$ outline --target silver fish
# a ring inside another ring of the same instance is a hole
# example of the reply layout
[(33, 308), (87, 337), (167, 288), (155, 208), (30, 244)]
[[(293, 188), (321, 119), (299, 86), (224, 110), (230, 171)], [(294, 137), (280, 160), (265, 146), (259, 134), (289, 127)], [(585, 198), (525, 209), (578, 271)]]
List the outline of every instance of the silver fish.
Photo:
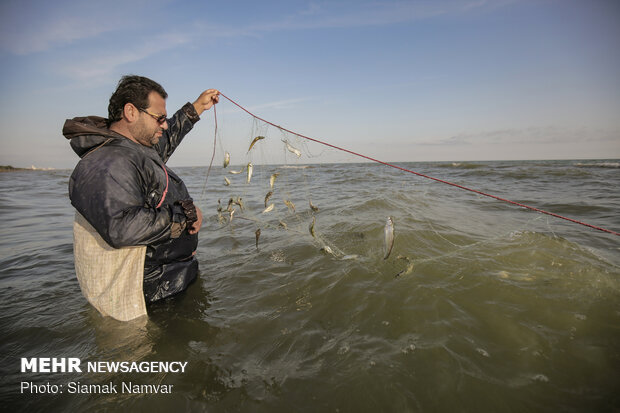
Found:
[(258, 136), (254, 138), (249, 147), (248, 152), (249, 154), (249, 152), (257, 141), (264, 139), (266, 138), (263, 136)]
[(273, 202), (272, 204), (271, 204), (262, 211), (262, 213), (266, 213), (272, 211), (274, 209), (275, 205)]
[(262, 229), (258, 228), (255, 233), (256, 243), (256, 249), (258, 249), (258, 248), (259, 239), (261, 234), (261, 230)]
[(253, 171), (253, 166), (251, 162), (247, 164), (247, 183), (250, 183)]
[(230, 212), (229, 224), (230, 223), (232, 223), (233, 217), (233, 216), (236, 211), (237, 210), (233, 209)]
[(229, 171), (229, 173), (234, 174), (238, 174), (242, 173), (245, 169), (245, 168), (244, 166), (241, 170), (237, 171)]
[(224, 160), (223, 165), (224, 169), (225, 168), (229, 165), (230, 161), (230, 154), (227, 152), (225, 152)]
[(315, 225), (316, 219), (317, 218), (313, 217), (312, 221), (309, 226), (309, 230), (311, 235), (314, 237), (316, 237), (315, 230)]
[(384, 260), (388, 258), (392, 250), (394, 242), (394, 223), (392, 217), (388, 217), (384, 229), (384, 252), (385, 252), (384, 256)]
[(273, 192), (271, 191), (267, 193), (265, 197), (264, 202), (265, 207), (267, 207), (267, 203), (270, 198), (273, 194)]
[(288, 141), (283, 139), (281, 140), (285, 143), (287, 150), (294, 154), (299, 158), (301, 156), (301, 152), (297, 149), (290, 145)]
[(332, 249), (329, 246), (325, 245), (319, 250), (322, 252), (328, 254), (334, 255), (334, 253)]
[(279, 226), (280, 226), (286, 230), (287, 228), (288, 230), (288, 227), (286, 223), (282, 221), (279, 221)]
[(319, 208), (314, 205), (313, 204), (310, 200), (309, 203), (309, 204), (312, 211), (317, 212), (319, 211)]
[(228, 178), (224, 177), (226, 187), (227, 186), (231, 185), (230, 184), (230, 180)]
[(275, 173), (271, 175), (270, 180), (270, 188), (273, 189), (275, 181), (279, 174), (280, 173)]

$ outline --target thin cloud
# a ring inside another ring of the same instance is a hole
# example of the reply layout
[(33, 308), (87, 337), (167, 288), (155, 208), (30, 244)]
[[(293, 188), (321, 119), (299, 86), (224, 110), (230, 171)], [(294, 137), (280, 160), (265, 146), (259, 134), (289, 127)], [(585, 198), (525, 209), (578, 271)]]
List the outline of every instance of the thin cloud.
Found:
[[(67, 58), (56, 64), (57, 71), (82, 81), (87, 80), (97, 81), (115, 73), (120, 66), (135, 63), (180, 45), (196, 47), (196, 39), (208, 39), (215, 43), (218, 39), (236, 37), (259, 37), (267, 33), (296, 30), (318, 30), (328, 28), (345, 28), (387, 25), (448, 15), (470, 12), (498, 6), (497, 2), (489, 3), (483, 0), (458, 1), (454, 0), (437, 2), (428, 0), (412, 2), (335, 2), (314, 3), (288, 15), (274, 17), (271, 21), (254, 25), (236, 21), (232, 24), (197, 21), (185, 25), (182, 32), (160, 34), (152, 37), (159, 39), (157, 44), (136, 38), (136, 33), (142, 32), (146, 37), (153, 28), (152, 22), (165, 19), (164, 7), (170, 0), (138, 1), (80, 2), (72, 1), (44, 2), (40, 0), (10, 0), (0, 4), (0, 49), (14, 54), (25, 55), (57, 49), (70, 45), (80, 52), (79, 59)], [(97, 48), (86, 42), (98, 42)], [(499, 4), (506, 4), (512, 0), (502, 0)], [(141, 20), (131, 16), (142, 16)]]
[[(331, 28), (344, 28), (364, 26), (381, 26), (431, 18), (444, 15), (459, 14), (488, 6), (488, 1), (419, 1), (415, 2), (405, 1), (394, 2), (346, 3), (342, 6), (338, 3), (327, 3), (312, 8), (310, 13), (307, 11), (291, 17), (288, 21), (283, 23), (284, 28), (310, 29)], [(272, 28), (278, 28), (278, 25), (273, 25)]]
[(285, 109), (294, 106), (298, 103), (310, 101), (312, 98), (292, 98), (294, 99), (289, 99), (276, 101), (262, 104), (261, 105), (253, 106), (248, 109), (252, 110), (257, 110), (270, 108), (277, 109)]
[(85, 80), (102, 79), (107, 79), (108, 76), (116, 72), (119, 67), (128, 64), (140, 61), (155, 55), (188, 43), (190, 42), (190, 37), (180, 33), (168, 33), (148, 39), (140, 40), (134, 40), (133, 43), (140, 43), (136, 46), (128, 47), (123, 50), (116, 50), (107, 54), (98, 54), (90, 58), (86, 58), (77, 62), (70, 62), (59, 67), (58, 71), (66, 74), (81, 81)]
[(167, 3), (167, 0), (135, 1), (110, 0), (103, 2), (61, 1), (20, 0), (10, 0), (0, 2), (0, 49), (16, 55), (25, 55), (46, 51), (83, 40), (96, 38), (108, 33), (135, 28), (141, 24), (140, 20), (134, 17), (143, 14), (145, 9), (151, 10), (157, 10), (160, 5)]
[(371, 26), (382, 26), (417, 21), (447, 15), (455, 15), (496, 8), (511, 4), (515, 0), (500, 0), (492, 2), (482, 0), (462, 1), (464, 0), (436, 1), (425, 0), (415, 2), (407, 1), (385, 2), (336, 2), (312, 3), (306, 8), (288, 15), (280, 16), (272, 21), (258, 24), (222, 25), (201, 25), (206, 32), (212, 37), (256, 37), (268, 33), (283, 31), (301, 30), (340, 29)]
[(27, 55), (33, 53), (45, 51), (62, 44), (67, 44), (85, 38), (94, 37), (116, 29), (110, 25), (104, 25), (97, 19), (89, 19), (70, 17), (65, 17), (60, 19), (44, 22), (37, 27), (33, 32), (25, 33), (10, 27), (5, 26), (2, 32), (0, 43), (2, 49), (14, 54), (21, 55)]
[(459, 134), (446, 138), (441, 138), (433, 140), (428, 140), (416, 143), (419, 145), (436, 146), (493, 145), (510, 143), (515, 144), (525, 144), (529, 145), (542, 144), (555, 144), (589, 142), (598, 142), (615, 141), (620, 140), (620, 131), (597, 128), (585, 127), (574, 128), (550, 126), (543, 127), (534, 127), (490, 130), (477, 133), (467, 133)]
[[(259, 116), (262, 115), (258, 112), (265, 109), (274, 109), (279, 110), (291, 108), (296, 106), (297, 104), (310, 101), (314, 99), (310, 97), (304, 97), (300, 98), (293, 98), (264, 103), (259, 105), (249, 106), (245, 109)], [(239, 113), (240, 109), (236, 108), (229, 109), (225, 109), (220, 113)], [(220, 111), (218, 108), (218, 114)]]

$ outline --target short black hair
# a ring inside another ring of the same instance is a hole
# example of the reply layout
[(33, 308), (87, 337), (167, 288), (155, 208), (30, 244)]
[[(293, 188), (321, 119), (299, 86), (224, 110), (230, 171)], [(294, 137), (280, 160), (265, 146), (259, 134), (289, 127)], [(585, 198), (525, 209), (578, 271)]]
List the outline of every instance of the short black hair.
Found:
[(153, 91), (157, 92), (164, 100), (168, 96), (163, 87), (158, 83), (148, 78), (135, 75), (126, 75), (121, 78), (115, 91), (110, 98), (108, 109), (108, 124), (121, 120), (124, 108), (127, 103), (131, 103), (139, 109), (146, 109), (149, 105), (148, 96)]

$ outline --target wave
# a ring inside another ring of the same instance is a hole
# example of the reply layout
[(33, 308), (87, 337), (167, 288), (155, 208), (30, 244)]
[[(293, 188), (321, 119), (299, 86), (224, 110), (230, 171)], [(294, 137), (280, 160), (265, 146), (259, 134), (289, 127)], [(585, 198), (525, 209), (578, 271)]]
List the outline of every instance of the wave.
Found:
[(487, 165), (468, 162), (453, 162), (451, 163), (442, 163), (435, 165), (436, 167), (445, 168), (467, 169), (473, 169), (486, 168), (489, 166)]
[(277, 167), (280, 169), (305, 169), (310, 167), (310, 165), (281, 165)]
[(607, 161), (603, 162), (597, 162), (577, 163), (573, 165), (577, 167), (588, 168), (606, 168), (619, 169), (620, 167), (620, 162), (612, 162)]

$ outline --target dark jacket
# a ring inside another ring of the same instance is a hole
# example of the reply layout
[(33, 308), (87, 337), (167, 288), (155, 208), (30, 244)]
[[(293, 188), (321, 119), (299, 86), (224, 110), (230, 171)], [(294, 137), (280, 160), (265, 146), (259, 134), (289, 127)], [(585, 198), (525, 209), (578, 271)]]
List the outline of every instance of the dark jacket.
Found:
[(193, 255), (197, 247), (197, 234), (190, 235), (186, 228), (178, 238), (171, 238), (172, 222), (185, 223), (184, 211), (175, 201), (190, 199), (188, 191), (182, 180), (164, 164), (199, 118), (192, 105), (188, 103), (168, 120), (168, 129), (164, 131), (159, 143), (150, 148), (134, 142), (108, 129), (106, 119), (94, 116), (74, 118), (65, 122), (62, 134), (69, 140), (74, 151), (82, 158), (72, 173), (69, 183), (69, 194), (72, 205), (97, 231), (110, 246), (117, 248), (128, 246), (146, 245), (144, 280), (144, 293), (147, 302), (156, 301), (184, 290), (196, 277), (199, 265)]

